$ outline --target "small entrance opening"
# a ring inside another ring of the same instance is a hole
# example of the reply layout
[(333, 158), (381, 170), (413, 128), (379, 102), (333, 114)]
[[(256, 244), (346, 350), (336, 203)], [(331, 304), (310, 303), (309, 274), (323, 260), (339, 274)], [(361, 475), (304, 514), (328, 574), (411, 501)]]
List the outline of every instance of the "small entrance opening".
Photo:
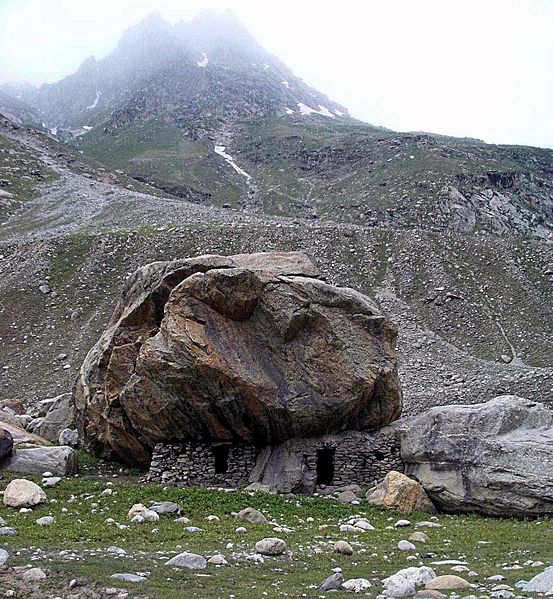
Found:
[(385, 457), (384, 453), (383, 452), (379, 450), (375, 450), (374, 453), (374, 457), (379, 461), (383, 461)]
[(317, 466), (316, 470), (317, 474), (317, 484), (322, 485), (328, 485), (332, 484), (334, 477), (334, 468), (335, 448), (322, 448), (317, 451)]
[(213, 447), (214, 456), (215, 474), (224, 474), (228, 472), (228, 467), (229, 445), (218, 445)]

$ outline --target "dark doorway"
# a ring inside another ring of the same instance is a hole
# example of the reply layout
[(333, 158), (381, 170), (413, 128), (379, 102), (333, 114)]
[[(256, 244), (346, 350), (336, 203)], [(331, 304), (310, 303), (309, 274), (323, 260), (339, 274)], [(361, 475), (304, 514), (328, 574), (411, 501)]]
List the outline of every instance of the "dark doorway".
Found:
[(228, 467), (229, 445), (218, 445), (213, 447), (215, 468), (215, 474), (226, 474), (228, 471)]
[(374, 457), (379, 461), (383, 461), (385, 457), (384, 453), (382, 451), (378, 450), (374, 450)]
[(322, 448), (317, 451), (317, 484), (322, 485), (328, 485), (332, 484), (334, 477), (334, 468), (335, 448)]

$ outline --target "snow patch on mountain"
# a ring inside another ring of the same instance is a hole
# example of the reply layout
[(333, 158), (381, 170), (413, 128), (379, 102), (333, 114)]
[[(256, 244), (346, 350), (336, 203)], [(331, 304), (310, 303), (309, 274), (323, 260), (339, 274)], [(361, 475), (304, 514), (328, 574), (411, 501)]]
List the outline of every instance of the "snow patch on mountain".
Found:
[(96, 96), (92, 104), (86, 107), (88, 109), (94, 109), (97, 105), (102, 94), (102, 92), (100, 91), (96, 91)]
[(214, 150), (218, 155), (222, 156), (225, 160), (237, 173), (246, 178), (246, 181), (250, 182), (251, 176), (244, 170), (238, 166), (234, 160), (234, 158), (225, 151), (226, 147), (223, 145), (215, 145)]
[(286, 114), (294, 114), (294, 111), (291, 109), (287, 107), (285, 109)]
[(285, 87), (289, 89), (290, 87), (290, 85), (288, 81), (284, 80), (280, 82), (283, 83), (281, 84), (285, 86)]
[(298, 106), (302, 115), (318, 114), (332, 118), (336, 116), (325, 107), (319, 104), (319, 110), (314, 109), (301, 102), (298, 102)]
[(202, 53), (203, 58), (201, 59), (203, 60), (198, 61), (197, 64), (198, 67), (207, 67), (207, 66), (209, 63), (209, 59), (206, 53)]

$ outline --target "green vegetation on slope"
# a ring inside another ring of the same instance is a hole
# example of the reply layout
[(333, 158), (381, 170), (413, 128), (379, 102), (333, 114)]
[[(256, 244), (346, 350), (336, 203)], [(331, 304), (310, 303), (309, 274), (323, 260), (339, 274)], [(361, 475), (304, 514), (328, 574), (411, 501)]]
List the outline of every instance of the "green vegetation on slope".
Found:
[(97, 127), (75, 141), (75, 146), (111, 168), (124, 170), (129, 175), (142, 181), (149, 182), (161, 189), (190, 201), (217, 205), (228, 204), (235, 205), (246, 192), (244, 180), (214, 153), (214, 145), (208, 138), (192, 141), (184, 137), (176, 127), (167, 124), (160, 120), (137, 121), (120, 127), (111, 134), (104, 133), (102, 127)]
[(23, 203), (36, 197), (39, 192), (38, 185), (54, 181), (58, 177), (54, 171), (46, 167), (36, 154), (21, 144), (10, 140), (0, 133), (0, 222), (4, 222), (8, 217), (19, 209)]

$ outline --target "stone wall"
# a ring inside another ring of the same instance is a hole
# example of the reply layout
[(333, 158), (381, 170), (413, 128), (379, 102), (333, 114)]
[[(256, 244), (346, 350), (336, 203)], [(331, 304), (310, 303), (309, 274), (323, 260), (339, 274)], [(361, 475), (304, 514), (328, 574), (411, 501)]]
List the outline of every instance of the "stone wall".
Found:
[[(403, 471), (399, 442), (396, 431), (391, 427), (385, 427), (376, 431), (359, 432), (353, 431), (335, 435), (290, 440), (277, 446), (260, 448), (247, 444), (202, 443), (156, 444), (147, 481), (196, 486), (243, 486), (252, 481), (268, 485), (283, 493), (292, 492), (311, 494), (317, 487), (324, 486), (338, 487), (354, 483), (366, 488), (382, 478), (391, 470)], [(220, 472), (224, 463), (227, 472)]]
[[(223, 443), (185, 443), (169, 444), (159, 443), (155, 447), (147, 479), (152, 482), (175, 483), (192, 486), (229, 486), (233, 487), (247, 484), (249, 475), (254, 466), (259, 450), (252, 445)], [(217, 472), (216, 462), (224, 452), (228, 452), (226, 473)]]

